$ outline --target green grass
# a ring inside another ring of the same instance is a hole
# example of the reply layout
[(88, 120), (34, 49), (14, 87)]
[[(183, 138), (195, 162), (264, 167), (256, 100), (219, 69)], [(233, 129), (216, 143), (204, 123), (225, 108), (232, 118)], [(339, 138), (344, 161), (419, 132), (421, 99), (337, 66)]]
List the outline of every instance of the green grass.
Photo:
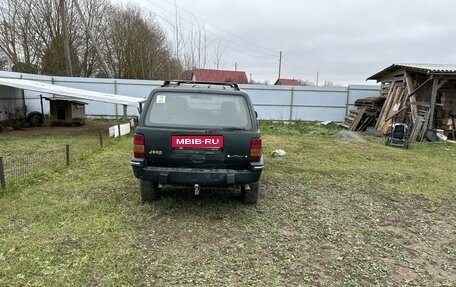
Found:
[[(103, 149), (93, 149), (69, 167), (57, 168), (29, 178), (0, 192), (0, 286), (452, 286), (456, 285), (456, 198), (451, 179), (453, 167), (452, 160), (456, 147), (450, 144), (416, 143), (409, 150), (384, 146), (382, 139), (367, 137), (365, 143), (346, 142), (336, 139), (338, 128), (305, 123), (285, 124), (262, 123), (266, 166), (261, 183), (261, 197), (258, 205), (251, 206), (241, 203), (236, 192), (203, 190), (199, 197), (193, 196), (191, 190), (166, 188), (159, 202), (150, 204), (140, 204), (137, 182), (130, 169), (131, 137), (117, 139)], [(288, 155), (278, 158), (270, 156), (270, 152), (276, 148), (284, 149)], [(75, 141), (83, 140), (83, 135), (71, 136)]]

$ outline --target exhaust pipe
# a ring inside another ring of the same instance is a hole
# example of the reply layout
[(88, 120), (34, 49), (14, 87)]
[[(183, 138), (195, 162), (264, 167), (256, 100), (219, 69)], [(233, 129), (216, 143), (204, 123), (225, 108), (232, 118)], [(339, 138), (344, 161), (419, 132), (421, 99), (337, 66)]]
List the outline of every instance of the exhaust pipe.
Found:
[(249, 191), (250, 189), (250, 185), (248, 184), (244, 184), (243, 188), (244, 188), (245, 191)]

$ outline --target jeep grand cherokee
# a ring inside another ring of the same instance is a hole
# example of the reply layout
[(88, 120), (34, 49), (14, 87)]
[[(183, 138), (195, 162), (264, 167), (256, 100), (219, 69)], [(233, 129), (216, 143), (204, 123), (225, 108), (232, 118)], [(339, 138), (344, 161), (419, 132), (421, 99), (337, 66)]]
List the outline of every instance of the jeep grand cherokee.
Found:
[(244, 202), (256, 204), (259, 196), (259, 180), (263, 167), (262, 142), (254, 109), (248, 95), (235, 84), (221, 83), (174, 81), (166, 81), (163, 86), (152, 91), (144, 105), (134, 139), (134, 154), (131, 160), (134, 175), (139, 179), (141, 199), (145, 202), (157, 200), (162, 186), (171, 185), (194, 187), (196, 195), (203, 187), (236, 187), (240, 192)]

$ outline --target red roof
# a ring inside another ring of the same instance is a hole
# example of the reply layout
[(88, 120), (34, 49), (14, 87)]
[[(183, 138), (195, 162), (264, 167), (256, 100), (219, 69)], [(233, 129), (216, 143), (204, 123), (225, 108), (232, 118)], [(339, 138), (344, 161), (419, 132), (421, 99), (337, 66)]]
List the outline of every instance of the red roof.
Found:
[(182, 78), (186, 80), (202, 81), (217, 82), (231, 82), (241, 84), (247, 84), (248, 80), (245, 72), (243, 71), (218, 70), (211, 69), (195, 69), (191, 70), (183, 71)]
[(296, 79), (285, 79), (281, 78), (276, 81), (274, 85), (300, 85), (300, 82)]

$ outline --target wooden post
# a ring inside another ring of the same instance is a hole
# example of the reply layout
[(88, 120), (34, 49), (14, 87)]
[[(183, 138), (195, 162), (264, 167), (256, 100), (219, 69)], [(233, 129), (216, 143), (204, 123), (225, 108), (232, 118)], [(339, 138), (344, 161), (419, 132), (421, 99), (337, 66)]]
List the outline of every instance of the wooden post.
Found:
[(0, 157), (0, 185), (2, 188), (6, 188), (5, 174), (4, 170), (5, 171), (3, 163), (3, 159), (4, 158)]
[(126, 121), (128, 120), (127, 115), (127, 105), (123, 105), (123, 120)]
[(70, 162), (70, 153), (69, 144), (66, 144), (66, 165), (69, 166)]
[(103, 143), (102, 134), (100, 131), (99, 135), (100, 147), (103, 148)]
[(433, 79), (433, 83), (431, 97), (429, 115), (429, 121), (427, 127), (430, 129), (434, 129), (434, 124), (435, 106), (437, 97), (437, 93), (439, 88), (438, 81), (438, 79)]
[(43, 117), (44, 120), (44, 110), (43, 101), (43, 97), (40, 93), (40, 103), (41, 113)]
[[(411, 103), (415, 103), (416, 101), (416, 97), (415, 95), (411, 95), (413, 91), (414, 85), (412, 78), (409, 74), (406, 74), (406, 83), (408, 94), (407, 98), (409, 98), (409, 102)], [(412, 121), (415, 126), (415, 122), (416, 123), (418, 117), (418, 113), (417, 106), (413, 104), (411, 104), (411, 111)]]

